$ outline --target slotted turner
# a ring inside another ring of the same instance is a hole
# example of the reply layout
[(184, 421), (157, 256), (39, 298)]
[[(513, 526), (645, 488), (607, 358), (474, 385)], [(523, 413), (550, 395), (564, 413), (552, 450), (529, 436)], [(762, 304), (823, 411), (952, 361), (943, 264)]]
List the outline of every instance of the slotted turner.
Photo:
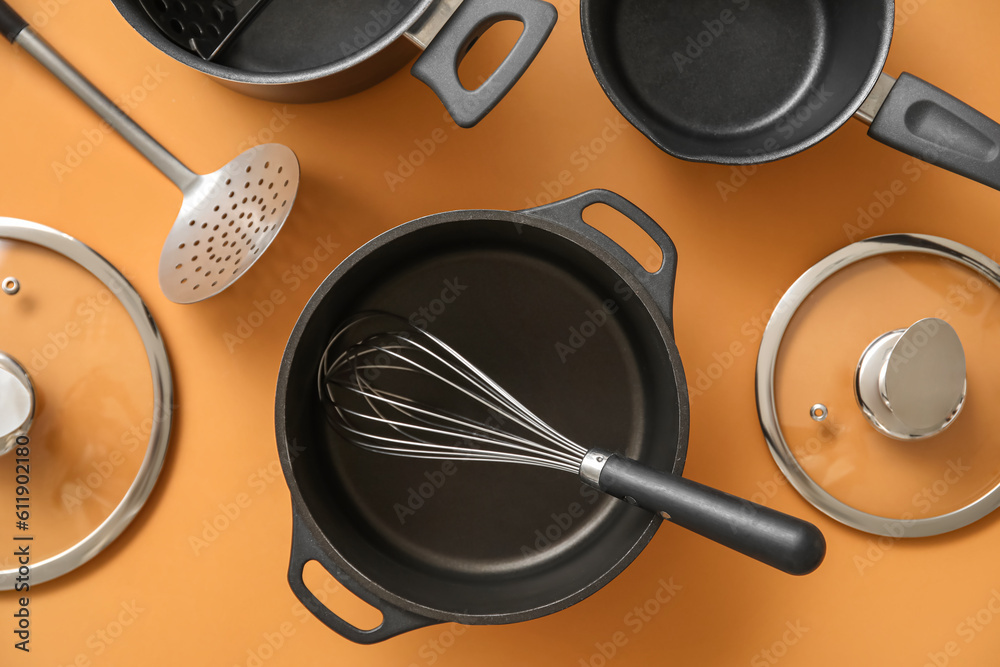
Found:
[(224, 290), (243, 274), (273, 241), (288, 216), (297, 192), (300, 174), (298, 160), (290, 148), (276, 143), (259, 145), (244, 152), (217, 171), (206, 175), (198, 175), (185, 166), (133, 121), (40, 37), (6, 2), (0, 0), (0, 31), (12, 43), (20, 46), (58, 78), (117, 131), (183, 192), (182, 206), (162, 250), (159, 265), (159, 283), (165, 295), (176, 303), (193, 303), (215, 295)]
[(205, 60), (212, 60), (269, 0), (140, 0), (139, 3), (162, 32), (181, 47), (195, 53)]

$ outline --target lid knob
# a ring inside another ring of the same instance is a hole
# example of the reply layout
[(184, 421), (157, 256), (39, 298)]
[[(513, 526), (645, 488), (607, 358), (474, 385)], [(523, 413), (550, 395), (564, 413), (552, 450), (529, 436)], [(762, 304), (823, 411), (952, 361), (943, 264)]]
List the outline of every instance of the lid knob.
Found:
[(7, 454), (16, 444), (17, 438), (26, 435), (34, 418), (35, 404), (35, 394), (30, 378), (22, 366), (10, 356), (0, 352), (0, 455)]
[(921, 439), (937, 434), (949, 426), (962, 409), (966, 394), (966, 363), (963, 346), (956, 332), (946, 321), (936, 318), (925, 318), (906, 329), (891, 331), (875, 339), (862, 354), (856, 371), (855, 386), (857, 400), (869, 422), (884, 435), (903, 440)]

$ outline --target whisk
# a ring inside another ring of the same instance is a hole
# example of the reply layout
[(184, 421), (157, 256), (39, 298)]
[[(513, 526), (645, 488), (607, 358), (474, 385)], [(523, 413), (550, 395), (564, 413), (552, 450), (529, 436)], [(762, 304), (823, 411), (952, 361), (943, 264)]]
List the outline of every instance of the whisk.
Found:
[(614, 453), (580, 445), (549, 426), (490, 377), (440, 339), (397, 316), (378, 312), (363, 312), (346, 321), (330, 340), (321, 359), (316, 384), (331, 424), (348, 443), (373, 452), (410, 458), (526, 464), (574, 473), (591, 486), (785, 572), (800, 575), (813, 571), (826, 555), (823, 534), (812, 524), (676, 475), (661, 472)]

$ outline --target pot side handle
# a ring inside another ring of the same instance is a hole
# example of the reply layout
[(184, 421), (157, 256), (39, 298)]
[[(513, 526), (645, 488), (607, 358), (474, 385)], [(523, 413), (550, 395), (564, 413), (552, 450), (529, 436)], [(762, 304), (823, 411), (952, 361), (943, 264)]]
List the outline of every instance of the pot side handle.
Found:
[[(412, 67), (411, 73), (435, 92), (457, 124), (462, 127), (472, 127), (484, 118), (509, 91), (530, 65), (546, 41), (554, 26), (558, 16), (554, 5), (538, 0), (464, 0)], [(516, 20), (524, 25), (522, 33), (509, 53), (496, 70), (475, 90), (467, 90), (460, 82), (457, 70), (459, 62), (476, 40), (492, 26), (503, 20)]]
[(1000, 124), (944, 91), (904, 71), (893, 84), (879, 110), (872, 120), (868, 134), (872, 138), (903, 152), (996, 189), (1000, 189)]
[[(441, 621), (413, 614), (398, 608), (378, 598), (345, 573), (334, 563), (327, 558), (305, 525), (296, 515), (293, 519), (292, 540), (288, 579), (292, 591), (309, 611), (328, 627), (346, 639), (359, 644), (371, 644), (383, 641), (412, 630), (440, 623)], [(379, 611), (383, 617), (382, 624), (370, 630), (361, 630), (338, 616), (322, 603), (306, 586), (303, 579), (303, 567), (311, 560), (316, 560), (342, 585), (352, 593)]]
[[(641, 281), (652, 296), (671, 329), (672, 325), (673, 294), (678, 260), (676, 249), (671, 239), (655, 221), (635, 205), (623, 197), (608, 190), (593, 189), (560, 201), (520, 212), (543, 218), (579, 232), (598, 245), (626, 267), (629, 272)], [(652, 239), (662, 252), (663, 259), (660, 268), (654, 272), (649, 272), (627, 251), (611, 238), (585, 222), (582, 216), (585, 209), (594, 203), (601, 203), (613, 208), (630, 219)]]

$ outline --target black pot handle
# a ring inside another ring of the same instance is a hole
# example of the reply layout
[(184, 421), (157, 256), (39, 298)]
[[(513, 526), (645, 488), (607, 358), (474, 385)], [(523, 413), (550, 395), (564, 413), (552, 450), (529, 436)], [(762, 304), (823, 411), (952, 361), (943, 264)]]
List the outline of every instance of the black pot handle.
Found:
[(940, 89), (908, 73), (902, 73), (892, 86), (871, 124), (868, 134), (877, 140), (901, 151), (996, 189), (1000, 189), (1000, 124)]
[[(672, 328), (673, 295), (678, 260), (675, 246), (669, 237), (657, 223), (639, 208), (623, 197), (608, 190), (593, 189), (557, 202), (522, 211), (522, 213), (540, 217), (575, 230), (597, 244), (625, 266), (629, 272), (640, 280), (654, 299), (662, 314)], [(663, 255), (662, 266), (655, 272), (649, 272), (629, 253), (616, 242), (584, 221), (582, 215), (585, 209), (594, 203), (602, 203), (615, 209), (633, 221), (656, 243)]]
[[(440, 623), (441, 621), (417, 615), (398, 608), (382, 600), (359, 584), (356, 580), (345, 573), (327, 557), (303, 522), (296, 515), (293, 519), (292, 542), (288, 578), (291, 589), (306, 608), (328, 627), (350, 641), (360, 644), (374, 644), (412, 630)], [(316, 560), (341, 584), (351, 592), (382, 613), (383, 621), (378, 627), (370, 630), (361, 630), (338, 616), (322, 603), (305, 585), (302, 574), (304, 565), (311, 560)]]
[[(551, 4), (538, 0), (464, 0), (412, 67), (411, 73), (430, 87), (435, 92), (457, 124), (462, 127), (471, 127), (483, 119), (509, 91), (524, 73), (544, 44), (557, 19), (557, 11)], [(478, 37), (494, 24), (507, 19), (520, 21), (525, 28), (506, 58), (478, 89), (470, 91), (462, 86), (457, 73), (458, 63)]]

